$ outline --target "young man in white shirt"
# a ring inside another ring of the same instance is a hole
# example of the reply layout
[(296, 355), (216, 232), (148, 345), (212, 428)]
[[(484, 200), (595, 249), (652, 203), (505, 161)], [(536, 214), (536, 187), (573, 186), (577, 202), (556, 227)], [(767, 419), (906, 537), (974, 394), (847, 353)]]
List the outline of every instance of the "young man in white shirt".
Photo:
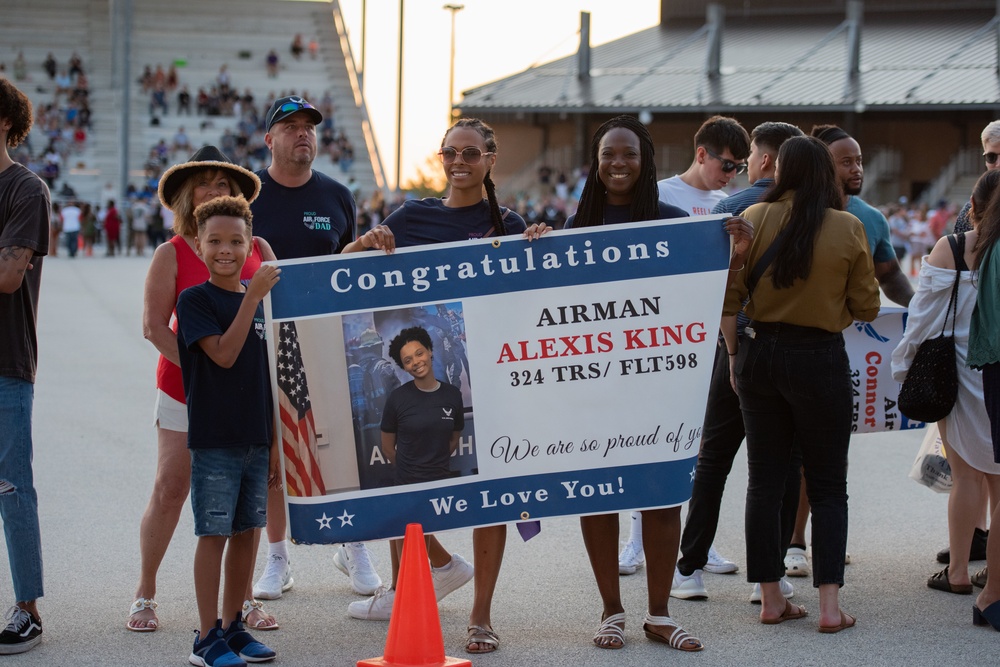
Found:
[(692, 215), (708, 215), (716, 204), (727, 196), (723, 190), (735, 175), (745, 173), (747, 169), (747, 161), (750, 151), (750, 139), (748, 133), (734, 118), (714, 116), (704, 122), (694, 137), (695, 154), (692, 163), (684, 173), (658, 182), (660, 200), (686, 210)]

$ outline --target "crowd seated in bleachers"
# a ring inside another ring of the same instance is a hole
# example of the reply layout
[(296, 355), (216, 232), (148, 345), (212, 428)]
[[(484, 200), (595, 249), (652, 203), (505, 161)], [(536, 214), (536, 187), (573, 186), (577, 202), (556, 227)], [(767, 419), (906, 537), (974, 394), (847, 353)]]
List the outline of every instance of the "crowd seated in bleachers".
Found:
[[(82, 58), (74, 51), (63, 67), (50, 51), (40, 66), (47, 76), (36, 86), (33, 101), (35, 116), (33, 133), (13, 151), (13, 158), (39, 175), (48, 184), (55, 196), (63, 190), (56, 188), (56, 182), (63, 173), (86, 148), (92, 119), (89, 101), (90, 89)], [(14, 63), (14, 74), (17, 81), (30, 81), (28, 62), (23, 52), (19, 52)], [(40, 134), (44, 141), (37, 141)]]

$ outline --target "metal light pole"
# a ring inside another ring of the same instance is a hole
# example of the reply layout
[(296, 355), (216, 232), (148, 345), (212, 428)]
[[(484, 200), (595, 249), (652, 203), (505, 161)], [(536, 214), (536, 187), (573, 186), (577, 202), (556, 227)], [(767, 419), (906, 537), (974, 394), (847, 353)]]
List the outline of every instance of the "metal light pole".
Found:
[(399, 23), (398, 46), (397, 83), (396, 131), (395, 172), (395, 189), (398, 193), (401, 188), (400, 178), (401, 176), (402, 116), (403, 74), (404, 27), (404, 0), (399, 0)]
[(448, 103), (449, 109), (447, 126), (450, 126), (454, 119), (454, 111), (453, 107), (454, 97), (454, 79), (455, 55), (456, 13), (464, 9), (464, 5), (456, 4), (446, 4), (442, 8), (451, 12), (451, 30), (449, 88)]
[(367, 24), (366, 26), (367, 17), (366, 0), (362, 0), (361, 7), (361, 13), (362, 17), (361, 22), (361, 57), (360, 62), (361, 66), (360, 81), (360, 86), (363, 93), (365, 89), (364, 84), (366, 69), (366, 46)]

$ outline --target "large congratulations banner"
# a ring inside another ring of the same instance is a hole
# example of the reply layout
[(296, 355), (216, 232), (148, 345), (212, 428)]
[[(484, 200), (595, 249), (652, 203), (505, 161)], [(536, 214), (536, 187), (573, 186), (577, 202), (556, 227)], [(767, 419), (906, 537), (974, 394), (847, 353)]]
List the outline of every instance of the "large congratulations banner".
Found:
[[(341, 543), (402, 536), (407, 523), (418, 521), (426, 532), (550, 517), (678, 505), (690, 498), (729, 264), (729, 238), (717, 216), (553, 232), (532, 242), (510, 237), (400, 249), (391, 256), (378, 252), (280, 262), (282, 276), (265, 301), (292, 539), (298, 543)], [(465, 406), (465, 427), (447, 479), (396, 486), (394, 470), (381, 452), (380, 425), (387, 396), (410, 379), (388, 356), (389, 341), (405, 327), (424, 327), (432, 339), (435, 377), (460, 388)]]

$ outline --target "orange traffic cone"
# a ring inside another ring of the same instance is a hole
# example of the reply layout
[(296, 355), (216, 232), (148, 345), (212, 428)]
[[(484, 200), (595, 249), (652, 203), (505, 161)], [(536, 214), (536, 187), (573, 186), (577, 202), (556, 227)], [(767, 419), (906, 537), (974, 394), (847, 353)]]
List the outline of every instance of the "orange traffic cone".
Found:
[(358, 661), (356, 667), (472, 667), (471, 661), (445, 656), (443, 638), (424, 537), (420, 524), (407, 524), (397, 586), (384, 655), (378, 658)]

